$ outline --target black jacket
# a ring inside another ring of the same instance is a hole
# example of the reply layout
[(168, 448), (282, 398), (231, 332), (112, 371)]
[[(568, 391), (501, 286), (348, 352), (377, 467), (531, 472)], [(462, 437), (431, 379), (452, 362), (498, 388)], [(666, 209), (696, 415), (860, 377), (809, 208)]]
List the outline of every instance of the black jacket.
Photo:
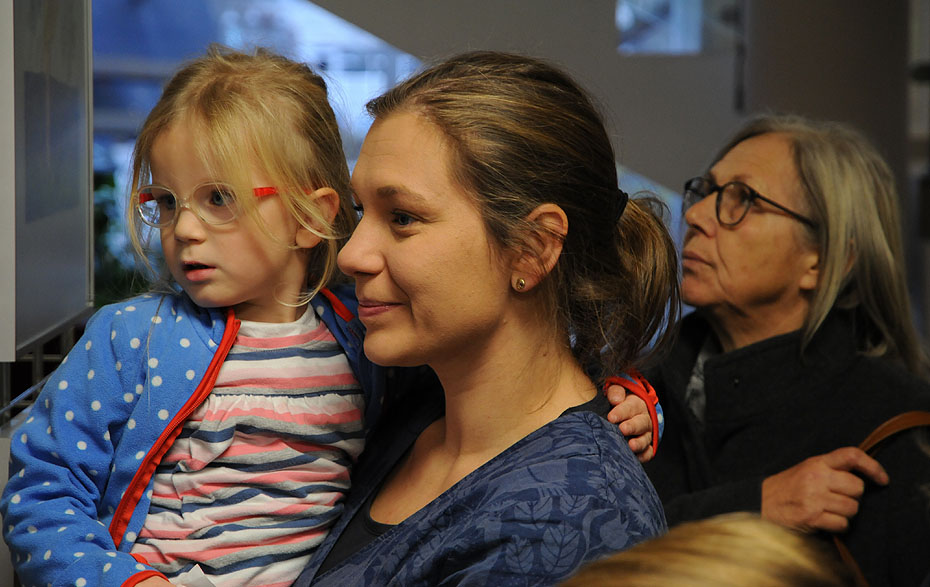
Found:
[[(778, 336), (708, 359), (704, 366), (706, 401), (705, 424), (702, 430), (684, 403), (684, 392), (699, 351), (706, 337), (713, 336), (705, 319), (696, 313), (683, 319), (679, 339), (665, 363), (645, 374), (657, 391), (665, 412), (665, 432), (657, 457), (645, 467), (664, 504), (669, 524), (735, 511), (760, 511), (762, 480), (810, 457), (844, 446), (857, 446), (877, 425), (899, 412), (917, 409), (930, 410), (930, 386), (893, 361), (866, 357), (856, 352), (854, 320), (849, 312), (833, 311), (800, 357), (800, 332)], [(922, 433), (906, 433), (887, 441), (876, 455), (892, 479), (888, 487), (868, 486), (859, 510), (844, 538), (872, 585), (916, 585), (930, 573), (930, 441), (925, 453), (919, 447), (930, 435)]]

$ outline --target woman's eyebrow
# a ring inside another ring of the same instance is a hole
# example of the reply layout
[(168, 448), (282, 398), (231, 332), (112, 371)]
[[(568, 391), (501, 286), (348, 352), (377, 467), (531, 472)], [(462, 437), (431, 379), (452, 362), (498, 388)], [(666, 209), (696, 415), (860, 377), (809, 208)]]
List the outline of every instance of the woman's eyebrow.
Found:
[(419, 204), (424, 204), (428, 203), (429, 199), (421, 194), (402, 185), (387, 185), (379, 187), (375, 190), (375, 194), (380, 197), (385, 199), (402, 197), (404, 200)]

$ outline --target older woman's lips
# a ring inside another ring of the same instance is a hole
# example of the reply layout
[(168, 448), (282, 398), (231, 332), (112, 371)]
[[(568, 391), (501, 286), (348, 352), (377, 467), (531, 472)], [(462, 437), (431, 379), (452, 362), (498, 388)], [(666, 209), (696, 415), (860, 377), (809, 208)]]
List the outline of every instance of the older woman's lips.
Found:
[(688, 251), (682, 253), (682, 266), (701, 264), (709, 264), (704, 258), (699, 255)]

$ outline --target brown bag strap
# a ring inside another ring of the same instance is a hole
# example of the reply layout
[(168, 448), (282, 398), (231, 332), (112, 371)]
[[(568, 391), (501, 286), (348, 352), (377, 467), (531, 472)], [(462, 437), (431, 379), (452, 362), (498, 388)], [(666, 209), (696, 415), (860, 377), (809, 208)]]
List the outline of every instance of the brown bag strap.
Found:
[[(880, 424), (859, 446), (860, 449), (868, 453), (872, 454), (879, 443), (889, 437), (902, 431), (917, 427), (930, 426), (930, 412), (924, 411), (913, 411), (901, 413)], [(843, 561), (852, 572), (857, 584), (861, 587), (868, 587), (868, 582), (852, 554), (837, 534), (833, 534), (834, 543)]]

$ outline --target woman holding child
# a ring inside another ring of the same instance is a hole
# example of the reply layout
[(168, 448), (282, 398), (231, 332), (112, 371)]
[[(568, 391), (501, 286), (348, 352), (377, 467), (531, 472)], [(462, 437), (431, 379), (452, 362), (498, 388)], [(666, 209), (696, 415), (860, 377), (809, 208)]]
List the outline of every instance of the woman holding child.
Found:
[(479, 52), (462, 55), (429, 68), (368, 104), (375, 119), (353, 174), (353, 188), (363, 217), (338, 259), (341, 270), (355, 278), (360, 317), (367, 328), (365, 353), (378, 364), (431, 366), (444, 389), (408, 394), (387, 413), (361, 461), (346, 513), (296, 585), (427, 584), (462, 583), (550, 584), (566, 577), (586, 561), (625, 548), (665, 530), (663, 511), (635, 456), (605, 416), (609, 405), (584, 366), (599, 365), (608, 373), (629, 369), (665, 323), (667, 307), (678, 308), (675, 249), (660, 221), (643, 201), (631, 201), (618, 189), (614, 156), (604, 125), (584, 92), (565, 74), (542, 62), (511, 55)]

